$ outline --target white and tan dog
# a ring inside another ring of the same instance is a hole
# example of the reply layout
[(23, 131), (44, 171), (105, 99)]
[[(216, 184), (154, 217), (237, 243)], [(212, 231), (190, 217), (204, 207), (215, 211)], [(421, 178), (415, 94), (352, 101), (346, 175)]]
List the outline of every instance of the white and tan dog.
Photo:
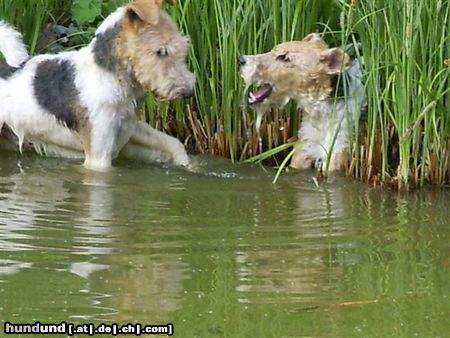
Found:
[(84, 157), (84, 166), (100, 170), (110, 167), (113, 159), (121, 153), (126, 156), (147, 161), (172, 161), (178, 165), (189, 165), (189, 159), (183, 145), (175, 138), (153, 129), (138, 119), (137, 111), (140, 103), (147, 94), (151, 93), (169, 100), (189, 97), (193, 94), (194, 76), (188, 69), (185, 62), (190, 42), (179, 33), (175, 24), (163, 9), (163, 0), (136, 0), (127, 6), (119, 8), (104, 21), (96, 31), (95, 37), (88, 46), (78, 51), (61, 53), (55, 55), (45, 54), (29, 58), (20, 34), (5, 22), (0, 21), (0, 51), (7, 61), (0, 64), (0, 130), (7, 129), (14, 134), (20, 150), (25, 142), (30, 143), (40, 153), (47, 156)]
[[(241, 74), (247, 86), (253, 85), (260, 86), (259, 90), (250, 94), (249, 102), (257, 113), (256, 129), (259, 129), (262, 118), (266, 112), (273, 108), (284, 107), (291, 99), (297, 102), (299, 110), (303, 112), (301, 126), (298, 133), (300, 141), (299, 146), (291, 161), (291, 166), (297, 168), (311, 168), (335, 170), (342, 168), (346, 162), (351, 128), (355, 120), (359, 118), (361, 110), (365, 102), (365, 97), (360, 65), (358, 59), (352, 58), (341, 48), (329, 48), (318, 34), (310, 34), (301, 41), (294, 41), (281, 44), (277, 46), (269, 53), (258, 55), (240, 57)], [(340, 95), (336, 95), (335, 84), (340, 81), (340, 87), (344, 89)]]

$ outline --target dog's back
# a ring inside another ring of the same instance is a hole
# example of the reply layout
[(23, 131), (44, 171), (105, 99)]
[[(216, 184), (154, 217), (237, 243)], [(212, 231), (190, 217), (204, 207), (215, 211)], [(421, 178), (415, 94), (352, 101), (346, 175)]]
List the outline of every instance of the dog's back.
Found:
[[(81, 143), (72, 131), (57, 123), (51, 114), (43, 114), (36, 96), (37, 91), (35, 85), (39, 75), (36, 71), (39, 65), (47, 60), (59, 60), (72, 53), (62, 53), (58, 55), (41, 55), (30, 58), (20, 33), (4, 21), (0, 21), (0, 52), (6, 60), (0, 62), (0, 136), (10, 140), (9, 134), (15, 135), (14, 140), (22, 151), (26, 136), (39, 154), (73, 157), (73, 150), (68, 156), (66, 147), (82, 151)], [(51, 79), (46, 79), (46, 87), (41, 86), (42, 90), (48, 91), (51, 86), (54, 90), (58, 90), (60, 84)], [(45, 139), (54, 141), (49, 143), (39, 138), (45, 135)], [(49, 147), (52, 143), (57, 145), (50, 149)]]

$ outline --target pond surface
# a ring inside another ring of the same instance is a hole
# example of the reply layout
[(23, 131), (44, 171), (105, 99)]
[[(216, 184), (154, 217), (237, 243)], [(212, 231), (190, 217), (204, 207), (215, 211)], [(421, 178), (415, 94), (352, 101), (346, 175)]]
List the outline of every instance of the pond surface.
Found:
[(448, 337), (450, 312), (450, 189), (444, 189), (405, 194), (367, 186), (343, 177), (335, 177), (317, 187), (308, 172), (283, 175), (276, 185), (272, 185), (273, 171), (245, 164), (234, 165), (224, 160), (211, 157), (195, 157), (199, 169), (196, 173), (155, 165), (132, 164), (119, 161), (109, 173), (95, 173), (86, 170), (76, 162), (9, 153), (0, 153), (0, 316), (2, 323), (67, 322), (78, 324), (91, 323), (111, 323), (174, 324), (175, 337)]

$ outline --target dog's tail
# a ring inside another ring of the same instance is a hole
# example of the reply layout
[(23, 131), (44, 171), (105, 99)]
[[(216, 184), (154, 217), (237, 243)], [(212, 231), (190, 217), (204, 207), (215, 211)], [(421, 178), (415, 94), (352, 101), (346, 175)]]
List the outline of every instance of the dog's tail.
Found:
[(0, 53), (2, 53), (6, 61), (9, 66), (18, 68), (25, 62), (29, 59), (29, 55), (26, 47), (23, 41), (22, 35), (15, 29), (12, 26), (1, 20), (0, 21)]

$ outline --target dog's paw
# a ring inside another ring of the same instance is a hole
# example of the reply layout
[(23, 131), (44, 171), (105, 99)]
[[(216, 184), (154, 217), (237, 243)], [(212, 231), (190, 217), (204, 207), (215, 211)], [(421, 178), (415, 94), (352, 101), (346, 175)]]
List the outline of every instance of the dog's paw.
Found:
[(185, 151), (184, 149), (184, 154), (180, 154), (173, 157), (173, 161), (175, 165), (187, 167), (190, 165), (190, 161), (189, 157)]
[(172, 160), (175, 165), (187, 167), (190, 165), (190, 160), (188, 155), (184, 146), (178, 139), (174, 139), (173, 143), (171, 144), (171, 148)]
[(300, 151), (297, 151), (293, 156), (291, 160), (290, 167), (294, 169), (309, 169), (311, 168), (313, 164), (313, 160), (309, 157), (304, 152)]
[(111, 168), (111, 161), (98, 159), (88, 158), (86, 158), (84, 164), (83, 164), (86, 169), (99, 172), (106, 172), (110, 170)]

